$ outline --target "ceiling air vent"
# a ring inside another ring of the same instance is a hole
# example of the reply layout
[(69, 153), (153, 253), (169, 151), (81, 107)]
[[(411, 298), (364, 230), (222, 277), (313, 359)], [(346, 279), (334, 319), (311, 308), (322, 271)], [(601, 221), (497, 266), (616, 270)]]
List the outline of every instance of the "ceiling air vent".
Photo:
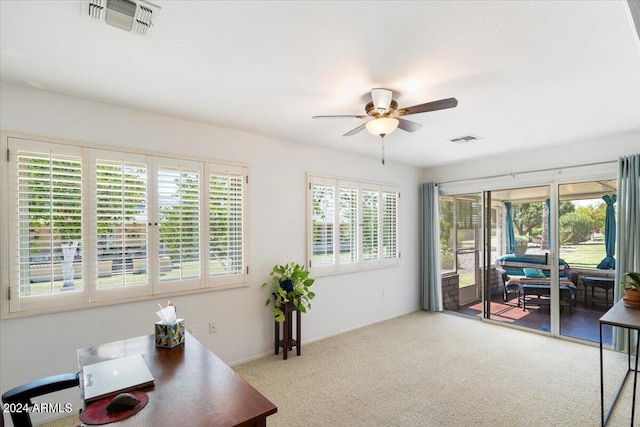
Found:
[(157, 20), (159, 12), (161, 8), (153, 4), (140, 0), (83, 0), (83, 14), (96, 20), (101, 21), (121, 29), (142, 35), (146, 35)]
[(450, 139), (450, 142), (459, 143), (469, 143), (478, 141), (482, 138), (472, 135), (467, 135), (461, 137)]

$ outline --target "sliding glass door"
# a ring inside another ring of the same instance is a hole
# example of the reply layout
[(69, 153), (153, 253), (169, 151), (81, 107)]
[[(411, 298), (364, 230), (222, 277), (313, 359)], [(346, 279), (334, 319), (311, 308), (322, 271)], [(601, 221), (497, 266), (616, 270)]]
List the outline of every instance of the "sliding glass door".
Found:
[(549, 186), (533, 187), (488, 191), (484, 200), (491, 204), (491, 209), (485, 211), (490, 220), (484, 222), (490, 231), (485, 237), (487, 256), (485, 260), (485, 317), (493, 320), (527, 328), (550, 332), (552, 303), (551, 282), (552, 269), (550, 265), (549, 248)]
[(445, 309), (456, 310), (460, 306), (465, 306), (479, 301), (481, 294), (481, 268), (480, 251), (482, 243), (481, 234), (481, 194), (463, 194), (450, 197), (442, 197), (440, 201), (441, 229), (441, 260), (443, 273), (456, 280), (455, 286), (449, 286), (445, 291), (448, 298), (445, 298)]
[[(616, 225), (615, 221), (617, 184), (616, 180), (598, 180), (559, 184), (558, 193), (559, 202), (558, 225), (559, 254), (566, 267), (564, 276), (576, 286), (574, 316), (561, 318), (560, 325), (561, 335), (599, 343), (599, 319), (614, 303)], [(605, 344), (611, 344), (611, 327), (605, 326), (603, 330), (603, 340)]]
[[(609, 165), (598, 165), (547, 174), (536, 174), (521, 181), (535, 184), (513, 188), (513, 177), (477, 182), (440, 186), (442, 284), (445, 310), (556, 335), (598, 342), (599, 319), (614, 302), (615, 250), (615, 219), (617, 185), (614, 168)], [(604, 344), (611, 343), (611, 332), (605, 329)], [(491, 190), (475, 193), (468, 190), (482, 186)]]

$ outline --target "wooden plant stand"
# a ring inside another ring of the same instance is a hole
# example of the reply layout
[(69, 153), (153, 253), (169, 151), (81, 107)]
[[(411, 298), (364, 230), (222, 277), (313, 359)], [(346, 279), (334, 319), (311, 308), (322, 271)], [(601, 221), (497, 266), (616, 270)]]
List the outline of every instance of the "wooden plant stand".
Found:
[[(283, 311), (286, 319), (282, 323), (275, 321), (275, 355), (279, 354), (280, 346), (283, 350), (283, 359), (287, 361), (288, 355), (288, 351), (292, 350), (295, 345), (298, 357), (301, 353), (301, 315), (300, 311), (296, 309), (293, 303), (289, 302), (284, 304)], [(293, 312), (296, 312), (296, 338), (293, 340)], [(283, 334), (283, 339), (280, 341), (280, 324), (282, 324)]]

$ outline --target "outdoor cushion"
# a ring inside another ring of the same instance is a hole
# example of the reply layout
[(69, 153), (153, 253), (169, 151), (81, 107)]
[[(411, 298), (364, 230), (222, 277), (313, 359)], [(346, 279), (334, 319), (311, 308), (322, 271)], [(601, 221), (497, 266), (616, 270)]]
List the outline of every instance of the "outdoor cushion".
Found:
[[(549, 270), (550, 266), (546, 264), (547, 260), (546, 255), (532, 254), (508, 254), (500, 256), (496, 261), (496, 264), (501, 266), (506, 271), (509, 276), (525, 276), (523, 269), (526, 268), (536, 268), (541, 270), (546, 277), (549, 277)], [(564, 278), (564, 269), (566, 265), (563, 259), (559, 259), (559, 276)]]
[(545, 278), (547, 277), (543, 272), (542, 270), (535, 268), (523, 268), (524, 273), (526, 278)]

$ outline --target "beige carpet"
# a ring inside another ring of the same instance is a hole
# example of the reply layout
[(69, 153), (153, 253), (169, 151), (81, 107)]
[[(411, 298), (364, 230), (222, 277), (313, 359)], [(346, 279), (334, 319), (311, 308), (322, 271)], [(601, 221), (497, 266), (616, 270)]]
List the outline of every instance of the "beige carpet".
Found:
[[(452, 315), (421, 311), (303, 346), (301, 357), (292, 355), (285, 362), (280, 354), (234, 367), (236, 371), (277, 405), (278, 413), (268, 418), (268, 426), (448, 426), (600, 426), (600, 406), (599, 352), (597, 347), (587, 346)], [(610, 400), (626, 368), (626, 356), (608, 351), (605, 356), (606, 402)], [(631, 382), (628, 383), (613, 414), (609, 426), (630, 426)], [(47, 426), (60, 427), (75, 425), (69, 419)], [(640, 425), (640, 408), (636, 408), (636, 425)]]
[[(450, 315), (421, 311), (302, 347), (302, 355), (285, 361), (276, 356), (235, 367), (236, 371), (278, 406), (278, 413), (268, 419), (269, 426), (580, 426), (599, 426), (600, 418), (599, 352), (597, 348)], [(629, 391), (622, 396), (609, 426), (630, 426), (631, 395)], [(607, 352), (605, 374), (621, 379), (626, 367), (626, 359), (617, 353)], [(606, 396), (612, 398), (616, 385), (612, 380)]]

